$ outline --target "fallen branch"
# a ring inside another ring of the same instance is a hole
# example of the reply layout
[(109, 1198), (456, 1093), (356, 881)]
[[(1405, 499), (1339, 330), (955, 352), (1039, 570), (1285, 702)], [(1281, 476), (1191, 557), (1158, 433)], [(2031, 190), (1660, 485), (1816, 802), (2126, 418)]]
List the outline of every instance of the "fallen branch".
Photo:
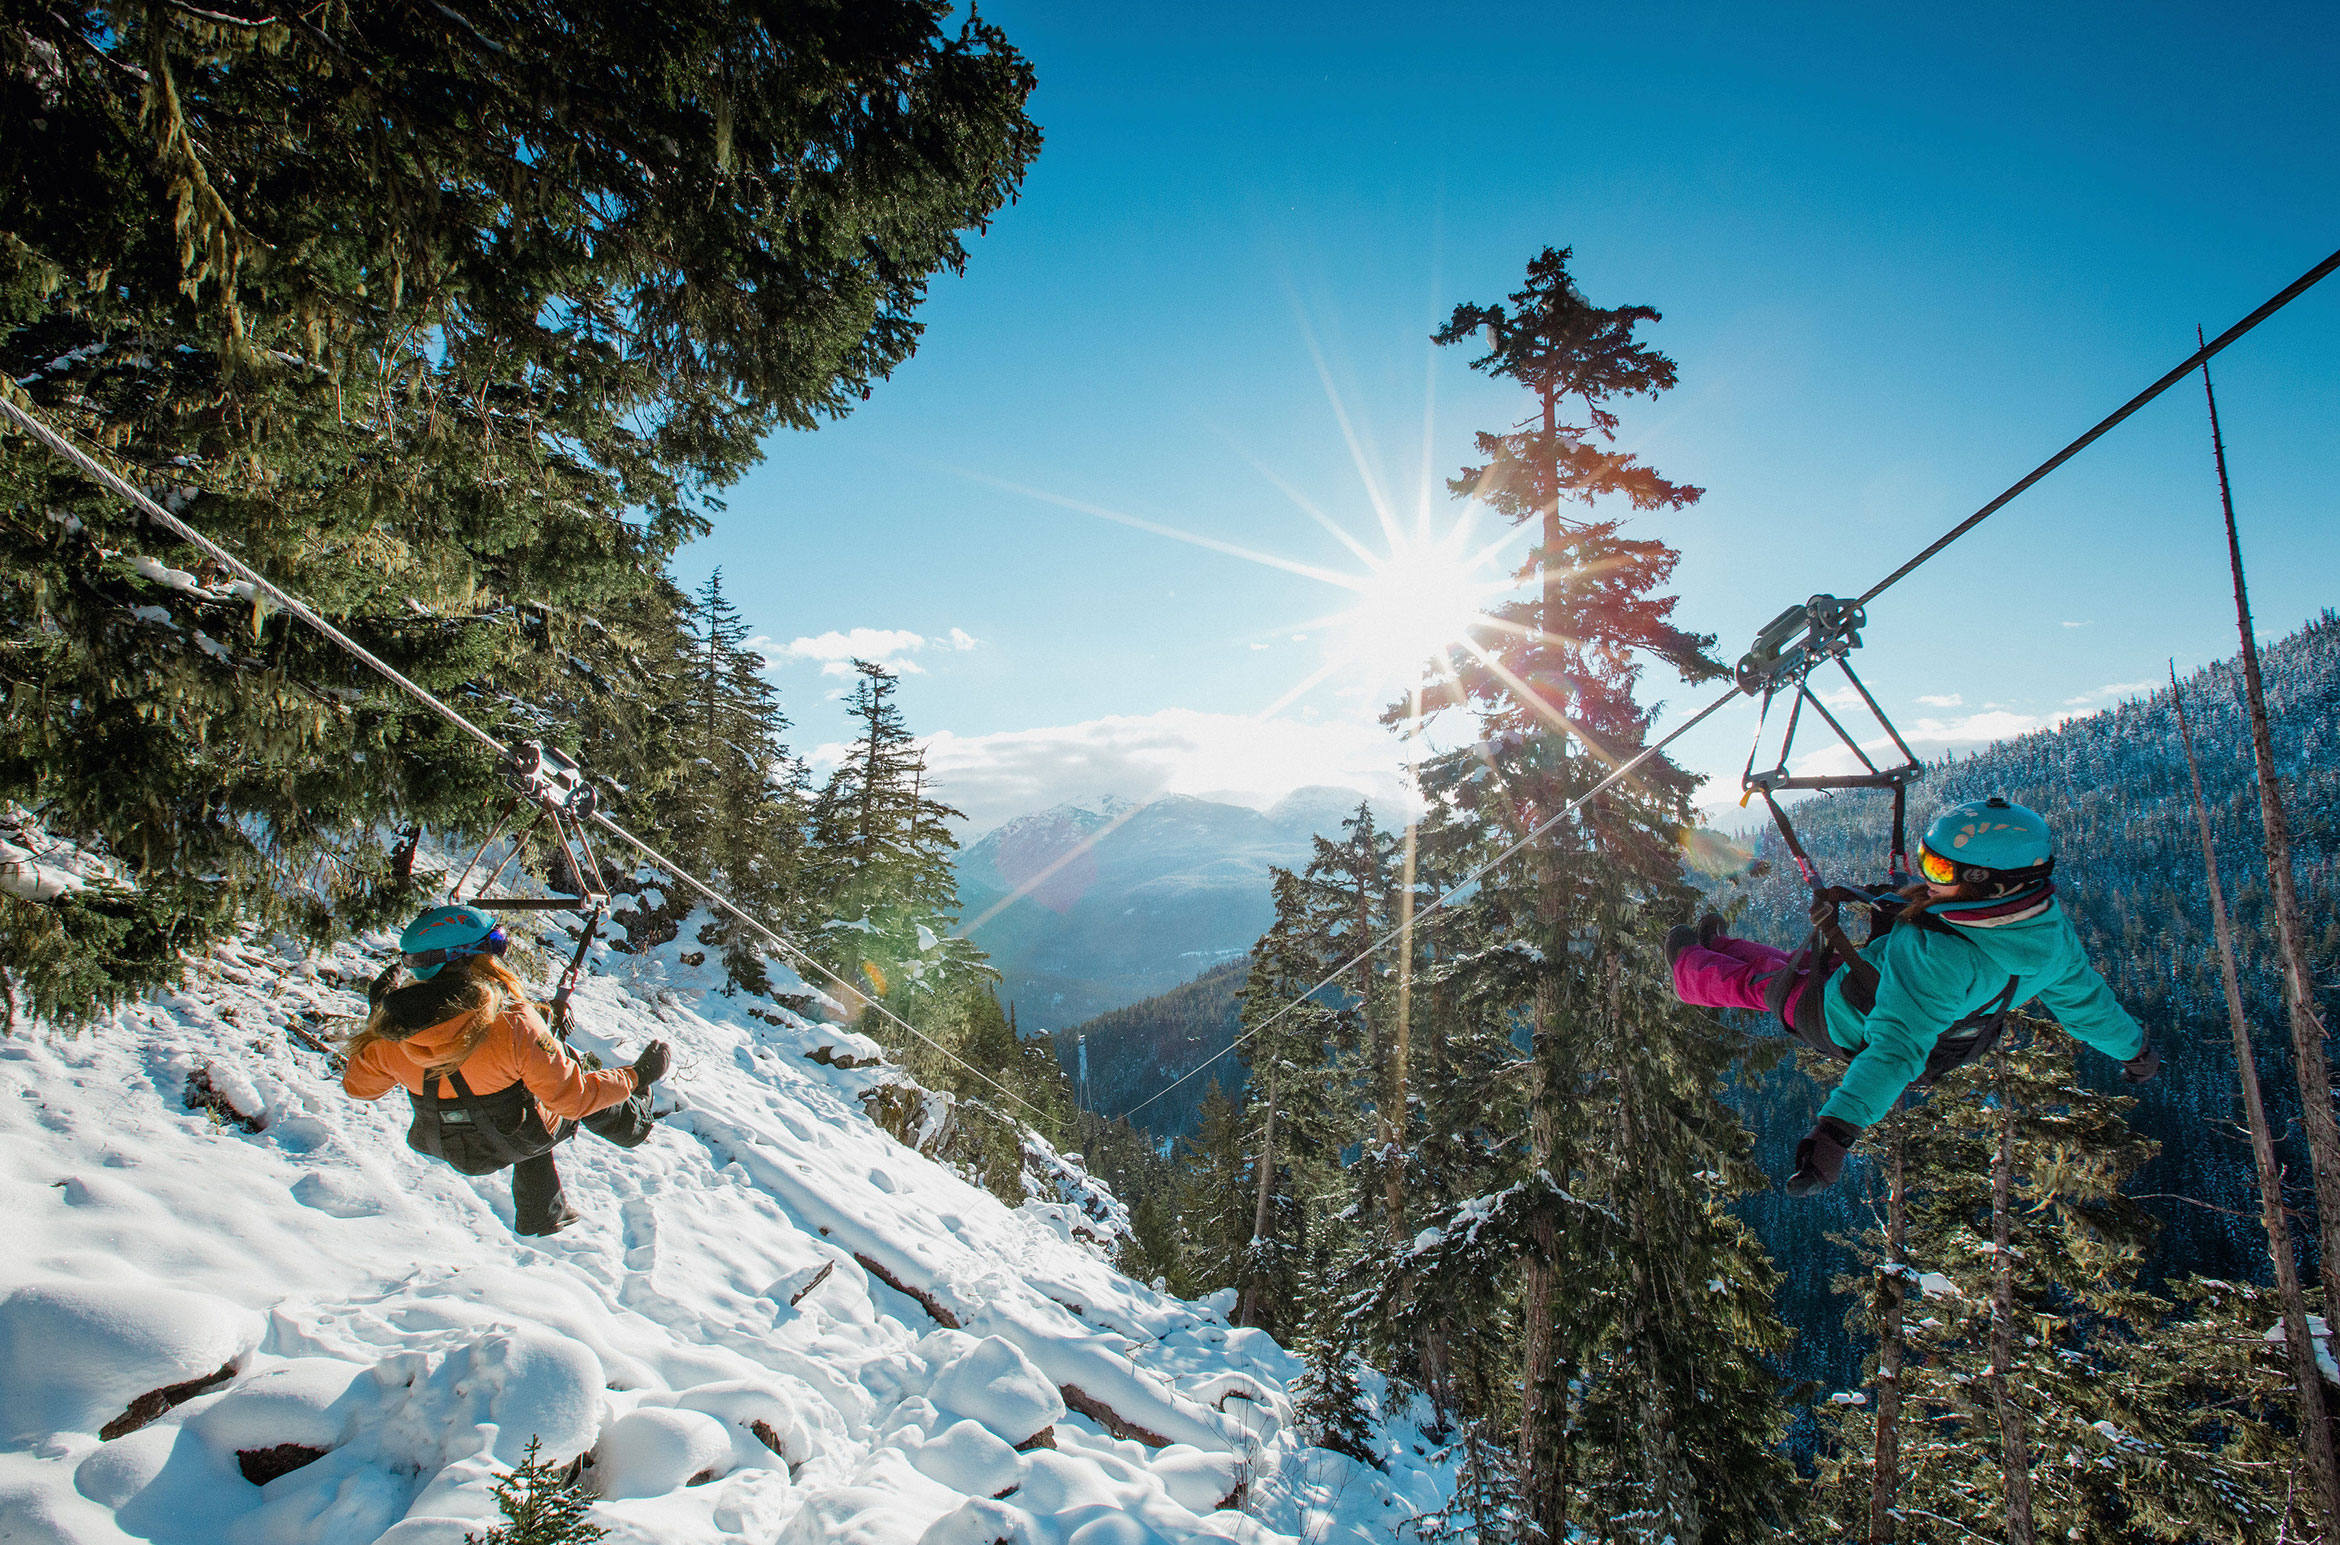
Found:
[(1092, 1419), (1116, 1439), (1135, 1440), (1155, 1449), (1170, 1446), (1170, 1439), (1129, 1422), (1108, 1406), (1074, 1385), (1060, 1385), (1060, 1394), (1068, 1408)]
[(871, 1258), (857, 1252), (853, 1258), (870, 1274), (889, 1287), (917, 1302), (938, 1324), (951, 1329), (961, 1329), (961, 1321), (930, 1293), (908, 1285), (889, 1270)]

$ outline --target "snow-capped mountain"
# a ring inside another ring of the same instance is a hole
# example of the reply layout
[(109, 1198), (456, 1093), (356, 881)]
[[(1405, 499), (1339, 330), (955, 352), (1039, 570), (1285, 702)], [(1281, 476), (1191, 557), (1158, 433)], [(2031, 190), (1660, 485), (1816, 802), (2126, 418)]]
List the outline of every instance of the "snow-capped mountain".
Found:
[(1246, 951), (1273, 919), (1268, 868), (1307, 863), (1314, 835), (1336, 836), (1362, 797), (1351, 790), (1314, 786), (1295, 791), (1266, 811), (1188, 796), (1167, 796), (1138, 806), (1118, 799), (1060, 806), (1006, 822), (963, 851), (957, 865), (963, 915), (974, 939), (1003, 973), (1002, 998), (1014, 1002), (1025, 1029), (1058, 1029), (1166, 990)]
[[(1228, 1327), (1222, 1305), (1179, 1302), (1121, 1275), (1106, 1258), (1118, 1208), (1074, 1161), (1039, 1154), (1054, 1183), (1016, 1209), (885, 1133), (868, 1113), (888, 1088), (919, 1095), (864, 1036), (722, 995), (669, 949), (615, 960), (580, 991), (578, 1046), (616, 1060), (661, 1037), (678, 1053), (659, 1100), (670, 1112), (647, 1146), (625, 1152), (585, 1136), (559, 1152), (582, 1223), (547, 1240), (514, 1237), (505, 1175), (470, 1179), (406, 1149), (404, 1099), (361, 1105), (340, 1092), (327, 1037), (357, 1011), (387, 939), (322, 955), (253, 938), (200, 959), (185, 985), (71, 1035), (35, 1024), (0, 1042), (0, 1209), (11, 1247), (0, 1259), (0, 1540), (191, 1545), (457, 1545), (501, 1522), (492, 1487), (529, 1448), (580, 1473), (609, 1541), (664, 1545), (1146, 1545), (1200, 1539), (1254, 1545), (1387, 1539), (1392, 1522), (1439, 1506), (1448, 1487), (1409, 1420), (1385, 1425), (1388, 1474), (1302, 1444), (1289, 1387), (1301, 1364), (1262, 1332)], [(923, 1128), (948, 1112), (923, 1095), (908, 1104)]]

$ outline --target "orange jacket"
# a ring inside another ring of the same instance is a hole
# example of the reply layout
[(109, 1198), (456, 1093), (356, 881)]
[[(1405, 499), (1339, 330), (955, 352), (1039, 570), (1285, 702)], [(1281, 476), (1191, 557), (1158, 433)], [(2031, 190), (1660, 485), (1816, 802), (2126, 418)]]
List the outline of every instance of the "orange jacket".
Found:
[[(486, 1095), (523, 1082), (546, 1118), (575, 1120), (621, 1103), (638, 1089), (631, 1067), (588, 1071), (556, 1042), (532, 1011), (506, 1011), (458, 1069), (475, 1094)], [(359, 1099), (376, 1100), (398, 1086), (421, 1094), (425, 1067), (458, 1044), (475, 1022), (467, 1012), (398, 1041), (374, 1041), (361, 1048), (345, 1069), (344, 1091)], [(453, 1085), (442, 1077), (437, 1092), (443, 1097), (454, 1097)]]

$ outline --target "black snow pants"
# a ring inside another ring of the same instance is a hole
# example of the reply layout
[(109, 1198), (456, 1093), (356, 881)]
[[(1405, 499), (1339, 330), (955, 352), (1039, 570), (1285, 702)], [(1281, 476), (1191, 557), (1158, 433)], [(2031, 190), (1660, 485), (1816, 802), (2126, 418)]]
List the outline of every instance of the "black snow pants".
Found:
[(649, 1094), (644, 1090), (579, 1122), (557, 1121), (548, 1124), (526, 1089), (518, 1084), (483, 1096), (472, 1092), (457, 1073), (451, 1080), (458, 1093), (452, 1098), (409, 1095), (416, 1114), (408, 1139), (410, 1146), (473, 1176), (511, 1168), (515, 1232), (524, 1235), (549, 1235), (573, 1219), (553, 1155), (554, 1148), (573, 1137), (580, 1126), (621, 1147), (639, 1146), (655, 1127)]

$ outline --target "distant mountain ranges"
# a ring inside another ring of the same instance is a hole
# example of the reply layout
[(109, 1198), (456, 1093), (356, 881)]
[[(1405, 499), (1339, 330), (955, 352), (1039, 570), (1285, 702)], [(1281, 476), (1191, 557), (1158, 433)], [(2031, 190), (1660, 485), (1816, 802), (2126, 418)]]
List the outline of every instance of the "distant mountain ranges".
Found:
[(1295, 791), (1266, 811), (1187, 796), (1166, 796), (1139, 806), (1119, 799), (1067, 804), (1009, 821), (964, 849), (956, 864), (963, 919), (1004, 979), (1000, 991), (1026, 1032), (1061, 1029), (1172, 989), (1245, 954), (1273, 920), (1269, 868), (1305, 866), (1316, 834), (1336, 837), (1365, 796), (1348, 789), (1314, 786)]

